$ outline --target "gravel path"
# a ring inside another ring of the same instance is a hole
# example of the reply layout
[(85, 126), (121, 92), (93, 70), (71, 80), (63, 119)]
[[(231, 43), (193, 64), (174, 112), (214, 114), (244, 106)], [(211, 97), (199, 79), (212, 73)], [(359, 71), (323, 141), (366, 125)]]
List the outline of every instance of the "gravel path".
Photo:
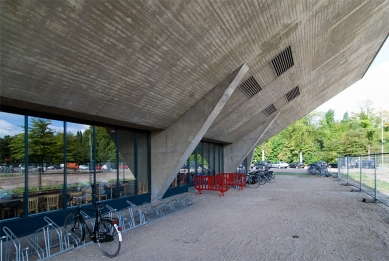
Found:
[(320, 177), (278, 175), (274, 184), (266, 184), (256, 189), (246, 188), (242, 191), (231, 189), (221, 198), (217, 192), (207, 191), (200, 195), (192, 194), (195, 201), (195, 206), (157, 221), (131, 230), (123, 234), (122, 249), (118, 256), (112, 259), (102, 256), (96, 245), (91, 245), (51, 258), (51, 260), (130, 260), (134, 261), (157, 260), (264, 260), (389, 260), (389, 208), (379, 203), (363, 203), (362, 199), (366, 194), (351, 191), (351, 187), (343, 186), (336, 179)]

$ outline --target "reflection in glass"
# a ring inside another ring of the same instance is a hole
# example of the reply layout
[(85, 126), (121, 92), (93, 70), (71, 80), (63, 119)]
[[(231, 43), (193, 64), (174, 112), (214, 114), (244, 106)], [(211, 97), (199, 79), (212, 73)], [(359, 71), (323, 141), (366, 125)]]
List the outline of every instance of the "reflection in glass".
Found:
[(119, 155), (120, 160), (119, 165), (119, 177), (120, 181), (123, 185), (123, 191), (120, 196), (136, 195), (136, 188), (135, 165), (135, 133), (132, 131), (120, 130), (119, 133)]
[(92, 189), (91, 184), (93, 184), (93, 156), (92, 152), (93, 150), (92, 146), (93, 142), (93, 127), (91, 126), (73, 123), (67, 123), (66, 142), (67, 140), (66, 157), (66, 164), (60, 164), (61, 168), (65, 169), (66, 167), (67, 187), (66, 196), (70, 206), (75, 205), (73, 198), (87, 195), (84, 199), (84, 203), (88, 203), (92, 201)]
[[(142, 192), (140, 194), (149, 192), (149, 174), (148, 153), (148, 135), (145, 133), (137, 133), (137, 166), (137, 173), (140, 186), (138, 184), (138, 191)], [(141, 190), (139, 190), (140, 187)]]
[(60, 168), (60, 164), (63, 160), (63, 122), (43, 118), (29, 117), (28, 136), (28, 157), (29, 161), (28, 168), (28, 214), (32, 214), (40, 212), (53, 210), (61, 208), (63, 183), (63, 172)]
[(112, 199), (117, 197), (117, 176), (118, 170), (117, 159), (116, 130), (112, 128), (100, 127), (96, 127), (96, 160), (97, 164), (96, 169), (96, 193), (100, 200), (108, 199)]
[(22, 201), (25, 190), (25, 178), (24, 174), (25, 170), (25, 153), (24, 116), (15, 114), (0, 112), (0, 181), (0, 220), (18, 217), (22, 214), (23, 209), (23, 205)]

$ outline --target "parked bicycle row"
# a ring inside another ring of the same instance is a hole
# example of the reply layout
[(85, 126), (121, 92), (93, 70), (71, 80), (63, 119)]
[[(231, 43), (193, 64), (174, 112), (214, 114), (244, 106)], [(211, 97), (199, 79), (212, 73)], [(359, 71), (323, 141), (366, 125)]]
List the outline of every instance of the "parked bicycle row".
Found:
[(332, 174), (329, 173), (327, 164), (324, 162), (325, 163), (320, 162), (316, 162), (308, 165), (307, 172), (311, 175), (317, 175), (325, 177), (328, 177), (332, 175)]
[(266, 182), (273, 183), (275, 182), (275, 174), (274, 172), (269, 170), (271, 168), (268, 166), (265, 165), (261, 166), (257, 169), (253, 170), (247, 174), (246, 181), (247, 186), (251, 187), (252, 188), (257, 188), (261, 185), (265, 184)]

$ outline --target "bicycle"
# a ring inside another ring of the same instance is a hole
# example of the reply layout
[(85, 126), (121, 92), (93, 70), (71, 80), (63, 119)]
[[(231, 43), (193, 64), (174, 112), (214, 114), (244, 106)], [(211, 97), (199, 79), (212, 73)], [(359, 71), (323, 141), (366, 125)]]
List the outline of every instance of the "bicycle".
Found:
[(317, 174), (321, 176), (329, 177), (330, 176), (330, 172), (329, 174), (327, 166), (323, 165), (323, 166), (317, 163), (311, 163), (313, 164), (309, 164), (308, 167), (307, 172), (311, 175), (315, 175)]
[[(91, 241), (98, 244), (99, 250), (106, 256), (111, 258), (116, 256), (119, 252), (121, 247), (122, 236), (118, 224), (119, 220), (115, 219), (106, 218), (101, 215), (101, 211), (105, 206), (101, 203), (93, 203), (95, 208), (95, 209), (91, 211), (95, 211), (95, 218), (93, 223), (92, 221), (93, 230), (89, 228), (82, 213), (82, 210), (91, 210), (89, 209), (81, 208), (82, 201), (85, 197), (91, 195), (84, 195), (86, 196), (71, 198), (69, 201), (70, 203), (73, 199), (77, 205), (77, 212), (68, 215), (65, 220), (64, 227), (65, 231), (70, 233), (74, 236), (71, 238), (75, 238), (80, 242), (72, 242), (77, 245), (85, 240), (87, 231), (90, 236)], [(93, 196), (98, 197), (94, 193)]]
[(261, 183), (261, 178), (257, 171), (253, 172), (252, 172), (248, 174), (247, 173), (246, 180), (246, 184), (250, 186), (252, 188), (258, 188)]
[(258, 174), (260, 177), (261, 185), (267, 183), (265, 182), (274, 183), (275, 181), (275, 175), (273, 171), (269, 171), (270, 168), (267, 166), (263, 166), (258, 170)]

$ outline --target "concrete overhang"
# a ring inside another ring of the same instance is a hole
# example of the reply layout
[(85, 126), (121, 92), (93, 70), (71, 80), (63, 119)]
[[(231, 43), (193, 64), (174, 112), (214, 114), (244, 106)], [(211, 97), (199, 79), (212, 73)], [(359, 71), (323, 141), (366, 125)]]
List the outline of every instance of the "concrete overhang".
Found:
[[(8, 110), (32, 110), (37, 112), (54, 114), (77, 120), (89, 120), (148, 130), (162, 130), (168, 128), (244, 62), (250, 68), (243, 81), (252, 77), (262, 89), (250, 98), (241, 89), (237, 88), (205, 135), (204, 139), (231, 144), (268, 120), (267, 110), (272, 104), (279, 115), (262, 140), (265, 141), (360, 79), (364, 74), (389, 32), (389, 1), (299, 1), (123, 1), (69, 1), (0, 1), (0, 8), (0, 78), (0, 105)], [(271, 61), (288, 49), (294, 64), (278, 76)], [(288, 102), (285, 95), (298, 86), (298, 95)]]

